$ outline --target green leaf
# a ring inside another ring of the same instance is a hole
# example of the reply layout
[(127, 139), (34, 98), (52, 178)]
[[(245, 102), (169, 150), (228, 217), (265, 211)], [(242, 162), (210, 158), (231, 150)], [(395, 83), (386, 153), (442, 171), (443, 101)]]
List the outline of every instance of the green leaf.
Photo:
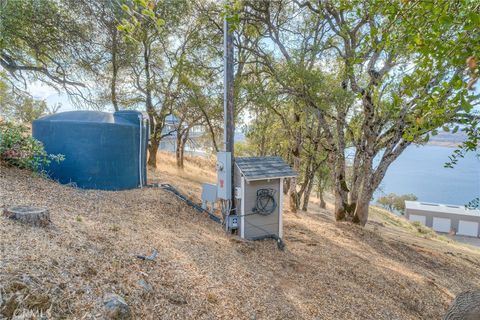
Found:
[(478, 25), (477, 26), (477, 28), (480, 24), (480, 14), (472, 11), (468, 14), (468, 18), (471, 20), (472, 24)]
[(158, 18), (160, 19), (157, 19), (156, 23), (157, 27), (161, 27), (165, 24), (165, 20)]
[(454, 89), (456, 90), (460, 90), (463, 86), (463, 81), (459, 78), (455, 79), (454, 79), (452, 84)]
[(416, 34), (413, 39), (416, 44), (418, 45), (422, 45), (423, 43), (421, 36), (418, 34)]
[(451, 16), (447, 15), (442, 15), (439, 20), (439, 22), (445, 25), (449, 25), (453, 22), (453, 18)]
[(145, 16), (147, 16), (153, 19), (155, 18), (155, 16), (154, 12), (148, 9), (144, 9), (143, 11), (142, 9), (142, 14)]
[(135, 3), (140, 6), (145, 8), (147, 7), (147, 3), (146, 0), (134, 0)]
[(470, 112), (472, 110), (472, 106), (468, 101), (464, 100), (461, 103), (461, 108), (466, 112)]

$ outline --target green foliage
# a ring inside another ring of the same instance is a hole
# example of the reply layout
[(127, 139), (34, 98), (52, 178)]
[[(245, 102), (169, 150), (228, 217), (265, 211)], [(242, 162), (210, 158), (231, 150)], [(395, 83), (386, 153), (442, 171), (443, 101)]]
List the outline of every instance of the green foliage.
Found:
[(122, 19), (121, 23), (117, 27), (118, 30), (124, 33), (125, 38), (130, 41), (135, 42), (139, 40), (135, 33), (143, 32), (146, 26), (159, 30), (164, 26), (165, 20), (160, 17), (161, 4), (154, 1), (138, 0), (133, 0), (129, 5), (123, 4), (120, 8), (130, 17)]
[(28, 130), (26, 126), (9, 122), (0, 122), (0, 163), (4, 163), (8, 165), (30, 170), (35, 171), (41, 171), (42, 167), (47, 165), (54, 161), (59, 162), (65, 159), (63, 155), (57, 155), (47, 154), (41, 142), (35, 139), (28, 134)]
[(417, 221), (411, 223), (412, 227), (414, 227), (415, 231), (419, 233), (419, 234), (429, 238), (434, 238), (437, 236), (436, 232), (432, 229), (427, 227), (421, 223)]
[[(405, 33), (416, 34), (410, 40), (407, 46), (411, 53), (415, 53), (412, 60), (418, 67), (416, 72), (412, 73), (412, 85), (419, 87), (425, 86), (421, 79), (431, 77), (439, 70), (445, 70), (446, 76), (432, 90), (432, 94), (422, 99), (421, 116), (421, 125), (416, 128), (419, 132), (426, 129), (421, 126), (441, 127), (445, 122), (455, 122), (463, 125), (468, 138), (466, 142), (452, 154), (446, 167), (453, 167), (465, 153), (474, 151), (478, 148), (480, 139), (480, 128), (477, 117), (469, 116), (475, 106), (479, 101), (478, 89), (475, 93), (474, 87), (479, 75), (478, 61), (480, 50), (480, 37), (478, 31), (480, 20), (480, 3), (476, 1), (463, 0), (455, 1), (442, 0), (433, 2), (423, 1), (393, 5), (392, 15), (402, 10), (402, 6), (409, 8), (409, 18), (418, 23), (403, 24)], [(445, 107), (438, 108), (445, 99), (448, 103)]]
[(478, 197), (474, 199), (464, 206), (466, 207), (466, 208), (474, 210), (475, 209), (480, 209), (480, 197)]
[(89, 26), (83, 19), (77, 19), (72, 13), (66, 1), (42, 0), (9, 0), (0, 2), (0, 66), (8, 73), (0, 74), (0, 77), (8, 75), (11, 81), (19, 84), (19, 87), (25, 87), (27, 79), (32, 80), (40, 80), (53, 84), (67, 86), (83, 85), (76, 80), (71, 80), (75, 64), (85, 58), (90, 49), (87, 33)]
[(13, 96), (11, 92), (11, 89), (7, 82), (2, 79), (2, 77), (6, 77), (5, 73), (4, 72), (0, 72), (0, 116), (6, 117), (5, 113), (11, 105), (15, 103), (14, 97)]
[(48, 108), (46, 102), (43, 100), (36, 100), (30, 97), (25, 97), (20, 100), (16, 107), (14, 111), (14, 118), (25, 123), (30, 123), (34, 120), (44, 115), (48, 112)]
[(42, 100), (37, 100), (24, 93), (17, 93), (12, 90), (11, 86), (0, 78), (0, 118), (2, 117), (9, 120), (25, 123), (30, 123), (34, 120), (48, 113), (48, 108), (46, 102)]
[[(452, 1), (408, 1), (354, 0), (344, 1), (245, 2), (245, 14), (261, 39), (254, 54), (260, 62), (263, 81), (267, 90), (256, 92), (253, 100), (267, 92), (268, 98), (263, 105), (273, 109), (272, 114), (281, 118), (280, 129), (271, 131), (271, 140), (278, 146), (281, 134), (290, 142), (301, 140), (301, 166), (307, 165), (315, 152), (308, 152), (308, 126), (303, 126), (312, 115), (317, 116), (323, 132), (321, 144), (329, 153), (331, 171), (336, 171), (333, 185), (342, 187), (338, 194), (342, 203), (348, 203), (348, 197), (357, 203), (356, 210), (364, 224), (368, 216), (367, 205), (359, 206), (359, 201), (366, 202), (381, 182), (387, 169), (409, 145), (426, 143), (431, 135), (436, 135), (439, 129), (461, 128), (459, 118), (464, 118), (463, 126), (472, 122), (471, 111), (480, 101), (478, 96), (469, 91), (471, 77), (475, 77), (476, 60), (472, 56), (478, 55), (479, 32), (473, 32), (479, 5), (468, 0)], [(351, 162), (345, 164), (345, 149), (353, 146), (357, 150)], [(344, 167), (351, 165), (352, 175), (346, 175)], [(328, 81), (328, 74), (336, 76), (337, 83)], [(468, 57), (469, 70), (467, 75), (465, 63)], [(339, 207), (339, 220), (344, 215)], [(375, 166), (373, 159), (380, 159)], [(263, 118), (255, 117), (255, 123)], [(260, 141), (266, 140), (259, 134)]]
[(226, 18), (229, 23), (229, 30), (232, 32), (236, 31), (239, 27), (239, 26), (241, 19), (241, 14), (243, 7), (243, 1), (239, 0), (235, 0), (227, 2), (226, 3), (223, 7), (223, 11), (221, 12), (221, 16), (223, 19), (226, 15), (227, 18)]
[(24, 123), (28, 124), (42, 116), (47, 114), (49, 110), (45, 101), (41, 100), (36, 100), (28, 96), (24, 96), (16, 98), (12, 103), (7, 106), (2, 107), (0, 111), (0, 115), (8, 119), (15, 120)]
[(414, 195), (413, 194), (401, 195), (397, 195), (393, 193), (381, 197), (376, 201), (385, 208), (392, 212), (400, 212), (398, 213), (404, 214), (405, 208), (405, 201), (415, 201), (419, 199)]
[(472, 113), (473, 117), (464, 116), (459, 119), (459, 122), (464, 124), (464, 126), (461, 130), (467, 135), (466, 141), (461, 144), (449, 157), (449, 161), (444, 164), (445, 168), (453, 168), (457, 164), (459, 160), (463, 158), (467, 152), (476, 152), (480, 156), (479, 148), (480, 144), (480, 115), (477, 113)]
[(235, 154), (235, 156), (242, 157), (254, 156), (258, 154), (258, 149), (254, 144), (245, 142), (236, 142), (234, 146)]

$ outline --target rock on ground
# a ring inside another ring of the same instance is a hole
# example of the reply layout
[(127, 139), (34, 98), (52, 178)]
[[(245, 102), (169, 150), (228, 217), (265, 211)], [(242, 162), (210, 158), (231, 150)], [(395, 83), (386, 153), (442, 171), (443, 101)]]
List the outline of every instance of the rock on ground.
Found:
[(443, 320), (476, 320), (480, 319), (480, 290), (473, 290), (471, 291), (466, 291), (459, 294), (452, 303), (445, 316)]
[(105, 296), (104, 301), (105, 315), (108, 319), (123, 320), (131, 319), (132, 317), (130, 308), (124, 299), (120, 296), (116, 294), (109, 294)]

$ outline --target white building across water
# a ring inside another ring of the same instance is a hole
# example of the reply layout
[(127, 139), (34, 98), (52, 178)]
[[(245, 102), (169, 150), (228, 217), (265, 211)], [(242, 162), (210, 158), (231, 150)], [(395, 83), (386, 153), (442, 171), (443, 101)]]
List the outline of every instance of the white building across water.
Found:
[(449, 232), (459, 235), (476, 237), (480, 237), (480, 210), (470, 209), (463, 206), (411, 201), (405, 201), (405, 215), (408, 220), (420, 222), (438, 232), (450, 233)]

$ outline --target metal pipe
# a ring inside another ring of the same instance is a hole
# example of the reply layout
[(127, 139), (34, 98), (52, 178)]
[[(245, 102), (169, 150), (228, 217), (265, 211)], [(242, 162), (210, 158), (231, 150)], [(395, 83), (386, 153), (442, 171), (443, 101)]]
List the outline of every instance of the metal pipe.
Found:
[(143, 188), (143, 181), (142, 176), (143, 176), (142, 157), (143, 150), (142, 146), (143, 142), (142, 136), (143, 126), (143, 117), (141, 114), (138, 116), (139, 120), (139, 176), (140, 188)]
[(233, 38), (228, 19), (228, 14), (225, 14), (224, 19), (224, 136), (225, 152), (231, 152), (233, 158), (234, 140), (234, 83), (233, 79), (234, 67), (234, 61), (233, 57), (234, 53), (233, 42)]
[[(233, 54), (234, 56), (233, 39), (232, 32), (231, 32), (228, 19), (228, 11), (224, 17), (224, 149), (226, 152), (230, 152), (232, 161), (231, 162), (231, 167), (226, 171), (231, 173), (226, 179), (230, 179), (228, 184), (232, 189), (230, 192), (233, 197), (234, 191), (233, 177), (234, 141), (234, 94), (234, 85), (233, 81), (234, 63)], [(227, 217), (234, 208), (235, 204), (233, 200), (229, 200), (226, 204), (227, 210)], [(227, 0), (227, 7), (232, 3)]]

